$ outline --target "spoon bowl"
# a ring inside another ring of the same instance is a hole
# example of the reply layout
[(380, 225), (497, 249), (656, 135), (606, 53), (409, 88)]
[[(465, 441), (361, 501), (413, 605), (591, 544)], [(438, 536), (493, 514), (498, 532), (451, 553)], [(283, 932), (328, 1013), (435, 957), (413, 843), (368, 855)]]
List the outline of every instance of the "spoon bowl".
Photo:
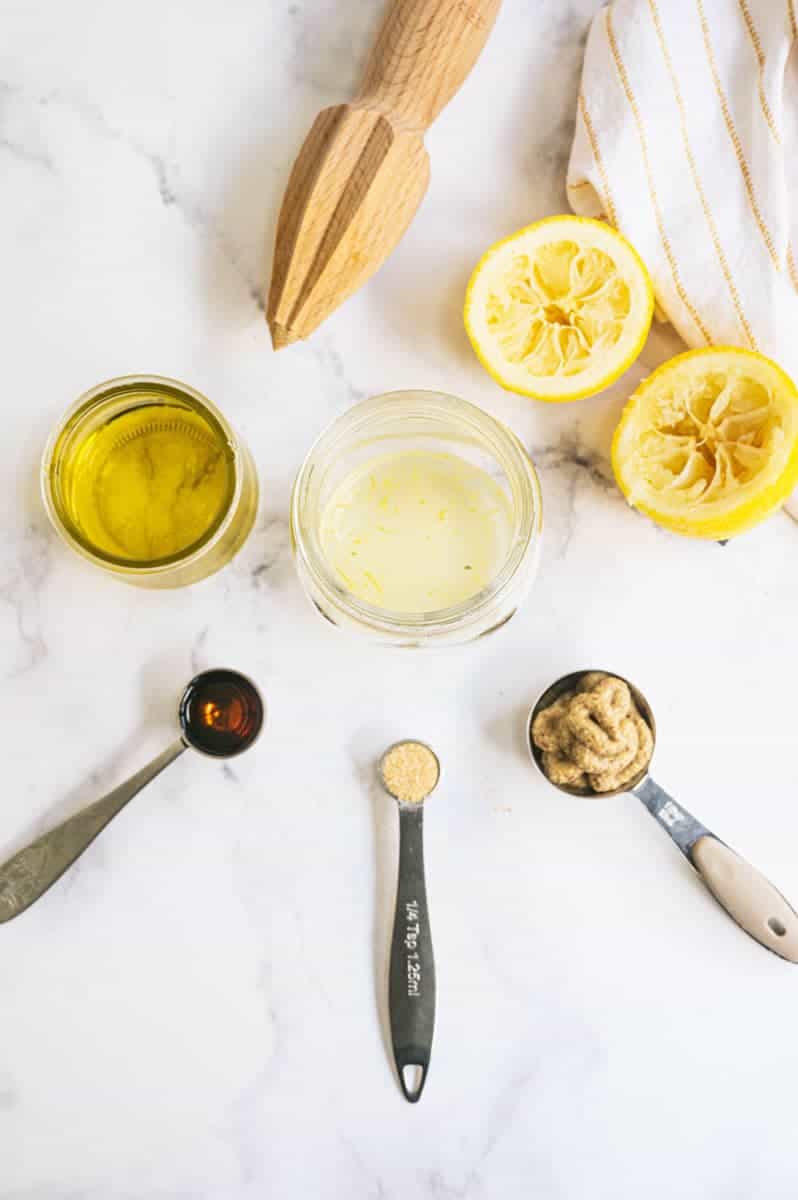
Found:
[[(568, 794), (581, 797), (610, 797), (633, 792), (648, 777), (656, 744), (656, 725), (652, 709), (642, 692), (627, 679), (617, 673), (596, 668), (589, 668), (562, 676), (546, 689), (531, 708), (527, 722), (526, 743), (533, 763), (549, 785)], [(591, 788), (581, 788), (551, 781), (543, 769), (542, 757), (543, 753), (534, 743), (532, 736), (532, 725), (539, 712), (549, 707), (569, 690), (574, 690), (587, 673), (599, 673), (620, 680), (626, 684), (641, 715), (649, 727), (654, 744), (648, 766), (619, 789), (599, 793)]]
[[(429, 745), (416, 739), (397, 742), (388, 747), (380, 760), (378, 768), (379, 777), (384, 789), (400, 806), (405, 804), (415, 807), (424, 804), (437, 787), (440, 781), (441, 768), (440, 761), (435, 753)], [(398, 795), (391, 789), (385, 775), (385, 766), (391, 754), (405, 746), (418, 746), (428, 753), (434, 761), (436, 770), (436, 775), (435, 779), (424, 796), (418, 800), (407, 800)]]
[(227, 669), (211, 669), (198, 674), (187, 684), (180, 701), (178, 714), (182, 737), (185, 744), (200, 753), (215, 758), (233, 757), (249, 749), (260, 736), (265, 716), (262, 698), (255, 684), (243, 674)]

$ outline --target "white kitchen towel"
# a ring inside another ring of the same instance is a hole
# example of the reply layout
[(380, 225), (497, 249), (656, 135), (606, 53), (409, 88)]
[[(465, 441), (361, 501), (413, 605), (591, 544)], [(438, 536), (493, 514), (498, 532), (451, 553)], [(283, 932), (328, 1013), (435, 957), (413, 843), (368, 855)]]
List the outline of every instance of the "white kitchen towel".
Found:
[(588, 35), (567, 184), (570, 205), (581, 215), (603, 217), (629, 237), (649, 267), (659, 308), (690, 347), (727, 344), (756, 349), (774, 358), (798, 381), (798, 120), (798, 72), (792, 51), (798, 41), (798, 0), (615, 0), (596, 15)]

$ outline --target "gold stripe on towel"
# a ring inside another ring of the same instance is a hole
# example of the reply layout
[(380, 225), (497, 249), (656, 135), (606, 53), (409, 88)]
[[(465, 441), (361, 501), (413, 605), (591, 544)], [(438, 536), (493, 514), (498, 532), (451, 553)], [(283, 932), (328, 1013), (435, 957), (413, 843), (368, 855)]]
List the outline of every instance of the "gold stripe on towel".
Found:
[(772, 112), (768, 103), (764, 87), (764, 79), (765, 57), (759, 36), (750, 14), (746, 0), (738, 0), (739, 6), (749, 33), (750, 38), (757, 58), (759, 79), (758, 84), (759, 97), (762, 110), (773, 137), (777, 144), (781, 143), (780, 135)]
[(696, 0), (707, 57), (727, 130), (737, 157), (751, 207), (767, 249), (777, 271), (781, 272), (781, 267), (773, 240), (765, 224), (755, 197), (751, 173), (744, 155), (741, 142), (731, 115), (726, 97), (721, 84), (711, 43), (709, 27), (704, 9), (703, 0)]
[(789, 275), (794, 288), (798, 291), (798, 269), (797, 269), (791, 242), (788, 242), (787, 253), (787, 263)]
[(793, 41), (798, 40), (798, 19), (796, 19), (796, 15), (794, 7), (794, 0), (787, 0), (789, 18)]
[(703, 187), (690, 143), (685, 106), (669, 50), (666, 43), (656, 0), (648, 0), (650, 11), (672, 86), (679, 112), (679, 120), (684, 148), (696, 188), (710, 232), (715, 250), (735, 308), (739, 322), (744, 330), (751, 348), (758, 349), (756, 339), (744, 313), (741, 300), (727, 261), (705, 191)]
[(617, 212), (613, 201), (608, 179), (600, 152), (594, 128), (586, 106), (584, 95), (580, 90), (578, 101), (580, 113), (584, 122), (591, 148), (603, 185), (606, 212), (611, 224), (617, 228), (618, 224)]
[(659, 202), (656, 191), (641, 114), (631, 88), (625, 66), (620, 56), (612, 25), (611, 8), (605, 8), (605, 23), (608, 40), (622, 87), (634, 117), (653, 210), (662, 245), (670, 267), (674, 285), (678, 295), (707, 344), (711, 344), (711, 338), (698, 313), (689, 299), (682, 283), (673, 251), (665, 229)]

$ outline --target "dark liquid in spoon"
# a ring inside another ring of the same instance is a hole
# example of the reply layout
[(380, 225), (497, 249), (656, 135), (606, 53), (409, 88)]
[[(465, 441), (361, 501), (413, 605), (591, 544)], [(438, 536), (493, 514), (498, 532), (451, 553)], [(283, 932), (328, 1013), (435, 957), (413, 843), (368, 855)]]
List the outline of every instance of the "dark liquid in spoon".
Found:
[(245, 677), (236, 672), (220, 669), (205, 672), (194, 679), (187, 688), (180, 706), (180, 718), (185, 737), (195, 748), (209, 755), (221, 757), (232, 756), (248, 748), (260, 732), (264, 716), (262, 700), (255, 686)]

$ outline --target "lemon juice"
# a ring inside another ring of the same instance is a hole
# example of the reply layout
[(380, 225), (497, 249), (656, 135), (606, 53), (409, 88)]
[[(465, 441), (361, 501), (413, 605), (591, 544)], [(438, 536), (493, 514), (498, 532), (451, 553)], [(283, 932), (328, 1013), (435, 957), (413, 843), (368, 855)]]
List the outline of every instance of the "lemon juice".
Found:
[(344, 478), (333, 491), (324, 507), (321, 524), (321, 544), (323, 553), (343, 586), (354, 596), (377, 607), (405, 613), (420, 613), (443, 609), (465, 602), (491, 584), (507, 558), (512, 538), (512, 511), (509, 499), (492, 475), (457, 455), (424, 450), (408, 450), (366, 461)]

